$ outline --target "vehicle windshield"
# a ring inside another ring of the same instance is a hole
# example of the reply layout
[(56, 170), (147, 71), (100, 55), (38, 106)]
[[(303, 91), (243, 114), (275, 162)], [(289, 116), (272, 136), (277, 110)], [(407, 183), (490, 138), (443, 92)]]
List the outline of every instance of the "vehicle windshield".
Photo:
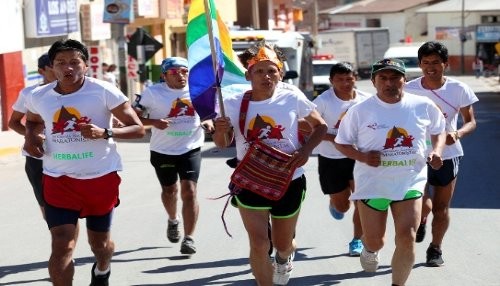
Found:
[(418, 58), (416, 57), (401, 57), (397, 59), (399, 59), (403, 61), (405, 65), (406, 68), (418, 68)]
[(330, 71), (331, 67), (331, 64), (313, 64), (313, 75), (316, 76), (329, 76)]

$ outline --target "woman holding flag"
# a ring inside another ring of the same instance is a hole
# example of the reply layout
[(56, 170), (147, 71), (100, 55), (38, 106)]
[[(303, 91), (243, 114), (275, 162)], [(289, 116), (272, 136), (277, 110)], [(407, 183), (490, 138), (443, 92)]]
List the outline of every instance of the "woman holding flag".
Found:
[[(241, 106), (243, 101), (244, 94), (226, 97), (223, 101), (226, 116), (216, 118), (213, 139), (217, 147), (227, 147), (235, 140), (238, 160), (242, 160), (246, 153), (250, 142), (258, 139), (275, 148), (292, 155), (288, 163), (291, 168), (296, 168), (287, 191), (283, 197), (278, 200), (270, 200), (244, 189), (233, 197), (232, 203), (239, 209), (242, 220), (249, 237), (250, 249), (250, 265), (258, 285), (287, 285), (293, 267), (292, 262), (296, 246), (293, 242), (296, 225), (302, 202), (305, 197), (306, 183), (303, 166), (307, 161), (315, 146), (319, 144), (327, 129), (326, 123), (317, 111), (315, 105), (302, 94), (293, 89), (277, 88), (283, 76), (283, 65), (284, 57), (279, 48), (261, 41), (239, 56), (243, 64), (248, 70), (244, 75), (251, 83), (250, 97), (242, 131), (239, 123)], [(308, 141), (301, 146), (298, 134), (299, 118), (304, 118), (312, 128)], [(274, 262), (270, 262), (268, 252), (270, 244), (268, 237), (268, 222), (271, 216), (272, 234), (272, 242), (276, 250)]]

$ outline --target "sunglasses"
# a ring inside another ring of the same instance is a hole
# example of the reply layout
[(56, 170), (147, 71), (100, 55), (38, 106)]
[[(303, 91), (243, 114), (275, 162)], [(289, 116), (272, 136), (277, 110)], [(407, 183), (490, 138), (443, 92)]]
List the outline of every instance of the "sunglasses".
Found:
[(189, 72), (187, 68), (181, 68), (177, 69), (170, 69), (166, 71), (166, 74), (173, 75), (185, 75)]

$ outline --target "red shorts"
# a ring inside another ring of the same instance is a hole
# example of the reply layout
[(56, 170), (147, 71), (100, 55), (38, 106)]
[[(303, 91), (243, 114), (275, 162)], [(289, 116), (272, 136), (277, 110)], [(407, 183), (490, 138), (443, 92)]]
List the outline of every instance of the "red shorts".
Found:
[(44, 198), (47, 204), (55, 207), (73, 210), (80, 212), (80, 217), (95, 216), (99, 216), (107, 214), (119, 203), (119, 186), (121, 179), (115, 171), (100, 177), (91, 179), (77, 179), (66, 176), (54, 177), (44, 175), (43, 180), (43, 184)]

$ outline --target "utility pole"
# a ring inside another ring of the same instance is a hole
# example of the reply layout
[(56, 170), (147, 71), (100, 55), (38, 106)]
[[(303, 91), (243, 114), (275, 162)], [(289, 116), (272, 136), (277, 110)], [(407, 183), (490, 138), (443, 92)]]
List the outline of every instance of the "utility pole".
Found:
[(466, 39), (465, 24), (465, 0), (462, 0), (461, 17), (461, 31), (460, 35), (461, 47), (461, 74), (464, 75), (465, 73), (465, 65), (464, 47)]
[(318, 15), (318, 5), (317, 0), (313, 0), (313, 14), (312, 33), (312, 37), (314, 41), (314, 52), (315, 56), (317, 54), (319, 42), (318, 41), (318, 20), (319, 22)]
[(260, 24), (259, 5), (259, 0), (252, 0), (252, 17), (253, 25), (254, 29), (260, 29)]

